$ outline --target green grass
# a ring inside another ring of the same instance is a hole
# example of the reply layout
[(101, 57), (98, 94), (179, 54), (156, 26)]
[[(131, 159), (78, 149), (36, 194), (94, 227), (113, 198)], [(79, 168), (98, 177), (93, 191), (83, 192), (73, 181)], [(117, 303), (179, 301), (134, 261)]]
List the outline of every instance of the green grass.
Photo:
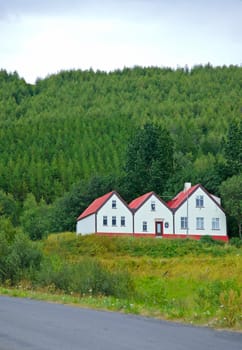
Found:
[(10, 288), (7, 282), (0, 289), (0, 293), (11, 295), (71, 304), (78, 306), (125, 312), (214, 327), (242, 330), (242, 248), (224, 244), (217, 244), (213, 242), (200, 242), (188, 240), (184, 241), (145, 239), (115, 238), (93, 236), (77, 237), (73, 234), (66, 233), (50, 236), (44, 241), (37, 244), (44, 253), (44, 258), (40, 271), (33, 274), (31, 278), (22, 281), (16, 286)]
[(226, 243), (211, 240), (207, 242), (196, 241), (191, 239), (178, 239), (174, 240), (170, 239), (158, 240), (151, 238), (118, 237), (109, 237), (93, 235), (77, 236), (73, 233), (63, 233), (58, 235), (54, 234), (50, 235), (43, 243), (43, 248), (46, 254), (60, 254), (63, 258), (74, 259), (84, 255), (91, 256), (109, 257), (113, 255), (118, 256), (128, 256), (139, 257), (148, 256), (154, 258), (168, 258), (180, 256), (181, 257), (189, 255), (201, 255), (224, 256), (237, 252), (238, 248), (235, 246), (224, 244)]

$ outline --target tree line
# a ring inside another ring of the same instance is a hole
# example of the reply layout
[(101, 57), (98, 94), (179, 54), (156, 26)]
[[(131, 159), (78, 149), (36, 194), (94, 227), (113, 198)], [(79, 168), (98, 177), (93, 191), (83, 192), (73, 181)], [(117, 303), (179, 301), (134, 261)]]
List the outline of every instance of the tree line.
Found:
[[(21, 226), (33, 239), (37, 239), (48, 233), (66, 230), (74, 230), (76, 216), (96, 197), (115, 188), (122, 194), (127, 201), (149, 190), (154, 190), (166, 200), (170, 199), (182, 188), (184, 181), (201, 182), (210, 192), (221, 195), (221, 183), (234, 176), (241, 176), (241, 112), (242, 68), (234, 66), (215, 68), (209, 65), (192, 67), (192, 69), (146, 68), (137, 67), (115, 71), (110, 73), (87, 71), (68, 71), (59, 73), (37, 81), (35, 85), (29, 85), (15, 73), (0, 72), (0, 216), (8, 219), (16, 226)], [(238, 231), (231, 218), (230, 223), (230, 231), (235, 235)]]

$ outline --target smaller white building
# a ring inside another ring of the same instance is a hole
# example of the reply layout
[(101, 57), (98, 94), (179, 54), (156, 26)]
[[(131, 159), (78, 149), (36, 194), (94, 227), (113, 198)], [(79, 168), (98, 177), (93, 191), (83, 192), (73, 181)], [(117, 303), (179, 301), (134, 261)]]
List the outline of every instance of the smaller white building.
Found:
[(214, 196), (207, 192), (207, 191), (200, 183), (192, 187), (190, 183), (186, 183), (183, 191), (182, 191), (173, 199), (166, 204), (172, 209), (174, 217), (174, 232), (175, 236), (183, 238), (186, 237), (190, 237), (195, 239), (199, 239), (203, 236), (207, 235), (212, 237), (214, 239), (228, 241), (227, 232), (226, 215), (220, 204), (221, 203), (220, 198)]
[(129, 205), (133, 212), (134, 218), (134, 225), (133, 229), (134, 235), (141, 236), (162, 236), (166, 234), (169, 235), (173, 233), (173, 215), (172, 211), (162, 199), (157, 195), (153, 192), (149, 192), (133, 200)]
[(112, 191), (100, 197), (93, 201), (85, 211), (78, 217), (76, 230), (77, 234), (90, 234), (94, 233), (99, 234), (132, 234), (133, 230), (133, 215), (131, 210), (128, 206), (119, 195), (116, 191)]

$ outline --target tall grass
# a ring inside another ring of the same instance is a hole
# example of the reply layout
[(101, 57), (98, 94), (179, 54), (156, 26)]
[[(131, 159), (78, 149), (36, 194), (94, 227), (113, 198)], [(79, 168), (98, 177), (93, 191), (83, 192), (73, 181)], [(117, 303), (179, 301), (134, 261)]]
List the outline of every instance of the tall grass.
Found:
[(177, 240), (167, 239), (139, 238), (129, 237), (109, 237), (93, 235), (77, 236), (71, 232), (58, 235), (50, 235), (44, 243), (44, 250), (48, 253), (61, 252), (59, 253), (66, 257), (82, 255), (91, 256), (109, 256), (115, 254), (115, 256), (119, 256), (126, 255), (136, 257), (140, 257), (147, 256), (155, 258), (164, 257), (162, 258), (183, 257), (189, 255), (201, 255), (224, 256), (232, 253), (236, 253), (238, 248), (234, 245), (228, 245), (222, 242), (212, 241), (214, 240), (197, 241), (190, 239), (175, 239)]
[[(70, 232), (57, 235), (51, 235), (44, 241), (36, 244), (43, 250), (43, 257), (39, 265), (34, 271), (26, 270), (24, 277), (29, 289), (43, 291), (49, 295), (55, 295), (62, 294), (61, 301), (71, 300), (88, 306), (156, 316), (170, 319), (183, 320), (187, 322), (204, 324), (212, 326), (242, 329), (242, 249), (237, 245), (217, 244), (212, 241), (199, 242), (190, 240), (164, 240), (127, 238), (123, 237), (76, 236)], [(21, 281), (21, 289), (25, 285)]]
[(37, 286), (44, 286), (53, 291), (62, 291), (70, 294), (77, 293), (81, 295), (111, 295), (120, 298), (130, 297), (133, 292), (133, 282), (128, 272), (117, 270), (110, 271), (103, 266), (98, 260), (91, 258), (84, 258), (79, 262), (75, 264), (60, 261), (57, 257), (50, 257), (52, 258), (45, 259), (42, 265), (40, 272), (35, 276), (34, 283)]
[[(230, 245), (206, 239), (201, 241), (185, 240), (171, 240), (139, 239), (131, 237), (104, 237), (92, 235), (88, 236), (76, 236), (70, 233), (66, 233), (59, 235), (51, 235), (43, 244), (45, 254), (58, 254), (67, 261), (78, 262), (88, 257), (98, 259), (108, 271), (124, 271), (129, 273), (129, 282), (125, 288), (132, 282), (132, 291), (127, 289), (125, 299), (118, 299), (123, 301), (123, 310), (165, 317), (169, 319), (181, 319), (191, 322), (207, 324), (222, 327), (241, 327), (241, 315), (242, 261), (241, 249), (237, 245)], [(120, 302), (112, 302), (111, 305), (117, 305), (120, 309)], [(129, 303), (125, 302), (128, 298)]]

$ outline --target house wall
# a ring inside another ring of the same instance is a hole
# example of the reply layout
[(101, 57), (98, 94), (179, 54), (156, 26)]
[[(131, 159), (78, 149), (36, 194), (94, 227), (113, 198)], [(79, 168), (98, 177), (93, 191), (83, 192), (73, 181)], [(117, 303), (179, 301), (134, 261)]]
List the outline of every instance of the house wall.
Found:
[[(227, 230), (226, 217), (224, 213), (218, 205), (199, 187), (181, 206), (175, 213), (175, 219), (174, 217), (175, 225), (175, 235), (195, 235), (202, 236), (207, 235), (214, 236), (227, 236)], [(196, 208), (196, 196), (203, 196), (204, 202), (204, 207), (200, 208)], [(188, 229), (181, 229), (181, 217), (188, 217)], [(200, 217), (204, 218), (204, 229), (198, 229), (196, 218)], [(212, 218), (219, 218), (219, 229), (212, 229)]]
[[(97, 233), (115, 233), (128, 234), (132, 234), (133, 230), (133, 217), (132, 213), (129, 209), (120, 199), (115, 193), (109, 199), (99, 210), (97, 214)], [(103, 225), (103, 217), (106, 216), (108, 221), (107, 226)], [(121, 226), (121, 216), (125, 217), (125, 226)], [(112, 225), (112, 218), (114, 215), (116, 218), (116, 225)], [(112, 208), (112, 202), (114, 199), (116, 202), (116, 208)]]
[(79, 234), (90, 234), (95, 233), (95, 214), (92, 214), (78, 221), (76, 227), (76, 233)]
[[(149, 234), (155, 235), (155, 221), (163, 221), (163, 234), (173, 234), (173, 215), (170, 209), (165, 206), (154, 194), (135, 212), (134, 219), (134, 234), (151, 235)], [(147, 223), (147, 230), (145, 233), (143, 230), (143, 223), (145, 220)], [(155, 211), (151, 210), (151, 204), (155, 202)]]

